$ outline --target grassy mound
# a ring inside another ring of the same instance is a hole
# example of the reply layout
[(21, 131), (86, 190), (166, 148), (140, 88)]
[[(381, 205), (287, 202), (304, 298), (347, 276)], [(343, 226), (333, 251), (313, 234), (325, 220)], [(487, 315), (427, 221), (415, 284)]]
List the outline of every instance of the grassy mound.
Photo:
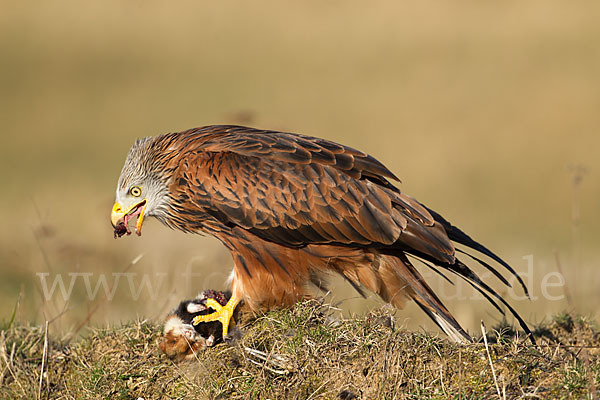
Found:
[[(563, 315), (536, 329), (539, 347), (534, 347), (520, 339), (511, 337), (507, 328), (491, 332), (489, 349), (482, 344), (459, 346), (440, 338), (421, 333), (407, 332), (394, 326), (394, 319), (383, 309), (357, 319), (338, 319), (331, 316), (331, 310), (315, 301), (301, 303), (292, 309), (270, 312), (252, 321), (237, 332), (239, 337), (203, 352), (193, 362), (174, 364), (161, 354), (157, 345), (162, 327), (143, 321), (92, 331), (87, 338), (68, 345), (49, 339), (45, 372), (40, 385), (45, 336), (43, 327), (17, 326), (2, 330), (0, 337), (0, 398), (36, 398), (40, 390), (41, 398), (182, 399), (302, 398), (307, 399), (451, 398), (462, 399), (497, 398), (582, 398), (600, 384), (600, 332), (586, 319)], [(493, 374), (488, 356), (492, 358)]]

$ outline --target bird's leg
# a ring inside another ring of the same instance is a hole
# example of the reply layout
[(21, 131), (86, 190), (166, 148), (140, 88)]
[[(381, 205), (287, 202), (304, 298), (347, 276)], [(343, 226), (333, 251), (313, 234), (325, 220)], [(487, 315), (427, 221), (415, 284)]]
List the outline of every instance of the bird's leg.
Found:
[(223, 338), (225, 338), (228, 332), (230, 321), (233, 315), (234, 311), (240, 300), (235, 297), (233, 294), (225, 306), (221, 306), (216, 300), (210, 298), (205, 300), (205, 305), (215, 310), (215, 312), (210, 314), (200, 315), (193, 317), (192, 324), (196, 325), (202, 322), (221, 321), (223, 332)]

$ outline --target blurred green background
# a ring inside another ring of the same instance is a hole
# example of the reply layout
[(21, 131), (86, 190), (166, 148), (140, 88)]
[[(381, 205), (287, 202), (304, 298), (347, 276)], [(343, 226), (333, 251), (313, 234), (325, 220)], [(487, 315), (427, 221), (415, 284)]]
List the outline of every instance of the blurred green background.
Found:
[[(370, 152), (404, 180), (400, 188), (438, 211), (508, 260), (517, 270), (525, 272), (532, 259), (529, 281), (536, 301), (512, 301), (530, 323), (567, 308), (593, 315), (600, 300), (599, 243), (600, 47), (599, 2), (548, 1), (372, 2), (338, 1), (270, 2), (142, 1), (0, 1), (0, 6), (0, 116), (2, 123), (0, 150), (1, 192), (0, 319), (8, 320), (18, 299), (17, 319), (23, 321), (52, 320), (53, 330), (68, 333), (88, 324), (93, 326), (139, 317), (160, 318), (179, 301), (206, 288), (222, 288), (232, 263), (228, 254), (216, 240), (171, 231), (154, 221), (146, 221), (144, 236), (114, 240), (108, 218), (121, 165), (134, 138), (216, 123), (230, 123), (290, 131), (328, 138)], [(465, 288), (439, 286), (451, 310), (463, 324), (474, 331), (482, 317), (491, 325), (501, 317)], [(332, 298), (350, 313), (374, 306), (377, 300), (357, 301), (353, 292), (343, 285)], [(90, 279), (92, 290), (103, 275), (110, 284), (123, 271), (112, 298), (102, 302), (103, 289), (89, 298), (82, 274)], [(74, 276), (73, 293), (65, 302), (57, 290), (45, 301), (41, 273), (50, 285), (60, 275), (67, 287)], [(431, 326), (416, 307), (410, 306), (397, 317), (411, 329)], [(546, 275), (563, 270), (567, 286), (542, 287), (542, 282), (559, 283), (559, 277)], [(153, 286), (134, 297), (129, 282), (137, 290), (145, 281)], [(127, 265), (141, 253), (145, 256), (132, 267)]]

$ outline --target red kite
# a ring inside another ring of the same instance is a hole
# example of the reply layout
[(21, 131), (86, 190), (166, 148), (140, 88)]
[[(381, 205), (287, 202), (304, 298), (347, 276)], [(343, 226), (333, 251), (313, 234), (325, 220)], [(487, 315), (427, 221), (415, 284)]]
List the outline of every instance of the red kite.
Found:
[[(111, 219), (117, 237), (129, 233), (128, 222), (137, 218), (136, 234), (140, 235), (144, 217), (152, 216), (171, 228), (186, 232), (214, 235), (230, 250), (234, 263), (232, 274), (232, 297), (224, 307), (213, 301), (210, 305), (214, 313), (196, 318), (193, 323), (221, 320), (225, 337), (234, 308), (242, 300), (252, 309), (288, 306), (307, 295), (307, 288), (312, 284), (322, 288), (325, 274), (333, 272), (340, 274), (362, 295), (367, 289), (398, 308), (402, 308), (407, 300), (414, 300), (454, 341), (465, 342), (471, 339), (411, 263), (411, 259), (419, 259), (446, 278), (442, 271), (447, 271), (467, 281), (501, 312), (500, 302), (514, 315), (527, 334), (531, 333), (524, 321), (506, 301), (457, 257), (457, 253), (467, 256), (489, 270), (506, 286), (510, 284), (492, 265), (472, 254), (473, 251), (485, 255), (514, 275), (527, 293), (521, 278), (507, 263), (437, 213), (398, 189), (390, 180), (398, 181), (395, 175), (377, 160), (366, 153), (323, 139), (301, 135), (236, 126), (209, 126), (137, 140), (130, 150), (119, 179)], [(455, 248), (455, 243), (472, 252)]]

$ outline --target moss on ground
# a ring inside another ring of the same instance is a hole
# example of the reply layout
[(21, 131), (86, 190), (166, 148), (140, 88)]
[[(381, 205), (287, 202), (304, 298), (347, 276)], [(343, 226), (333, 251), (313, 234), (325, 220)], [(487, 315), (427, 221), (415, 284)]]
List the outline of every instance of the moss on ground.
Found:
[[(474, 399), (499, 397), (485, 347), (482, 343), (465, 346), (454, 345), (445, 339), (395, 328), (392, 317), (383, 309), (356, 319), (334, 319), (331, 309), (315, 301), (308, 301), (288, 310), (273, 311), (255, 319), (239, 330), (236, 339), (202, 352), (194, 362), (174, 364), (161, 354), (157, 345), (162, 328), (154, 323), (139, 321), (121, 326), (91, 331), (89, 336), (69, 345), (49, 339), (48, 368), (41, 387), (42, 398), (78, 399), (82, 398), (101, 399), (245, 399), (249, 398), (360, 399)], [(490, 352), (501, 397), (509, 398), (584, 398), (600, 384), (600, 332), (586, 319), (564, 314), (536, 329), (539, 348), (510, 335), (511, 330), (500, 327), (490, 334)], [(14, 326), (0, 332), (0, 398), (36, 398), (38, 394), (45, 330), (35, 326)]]

